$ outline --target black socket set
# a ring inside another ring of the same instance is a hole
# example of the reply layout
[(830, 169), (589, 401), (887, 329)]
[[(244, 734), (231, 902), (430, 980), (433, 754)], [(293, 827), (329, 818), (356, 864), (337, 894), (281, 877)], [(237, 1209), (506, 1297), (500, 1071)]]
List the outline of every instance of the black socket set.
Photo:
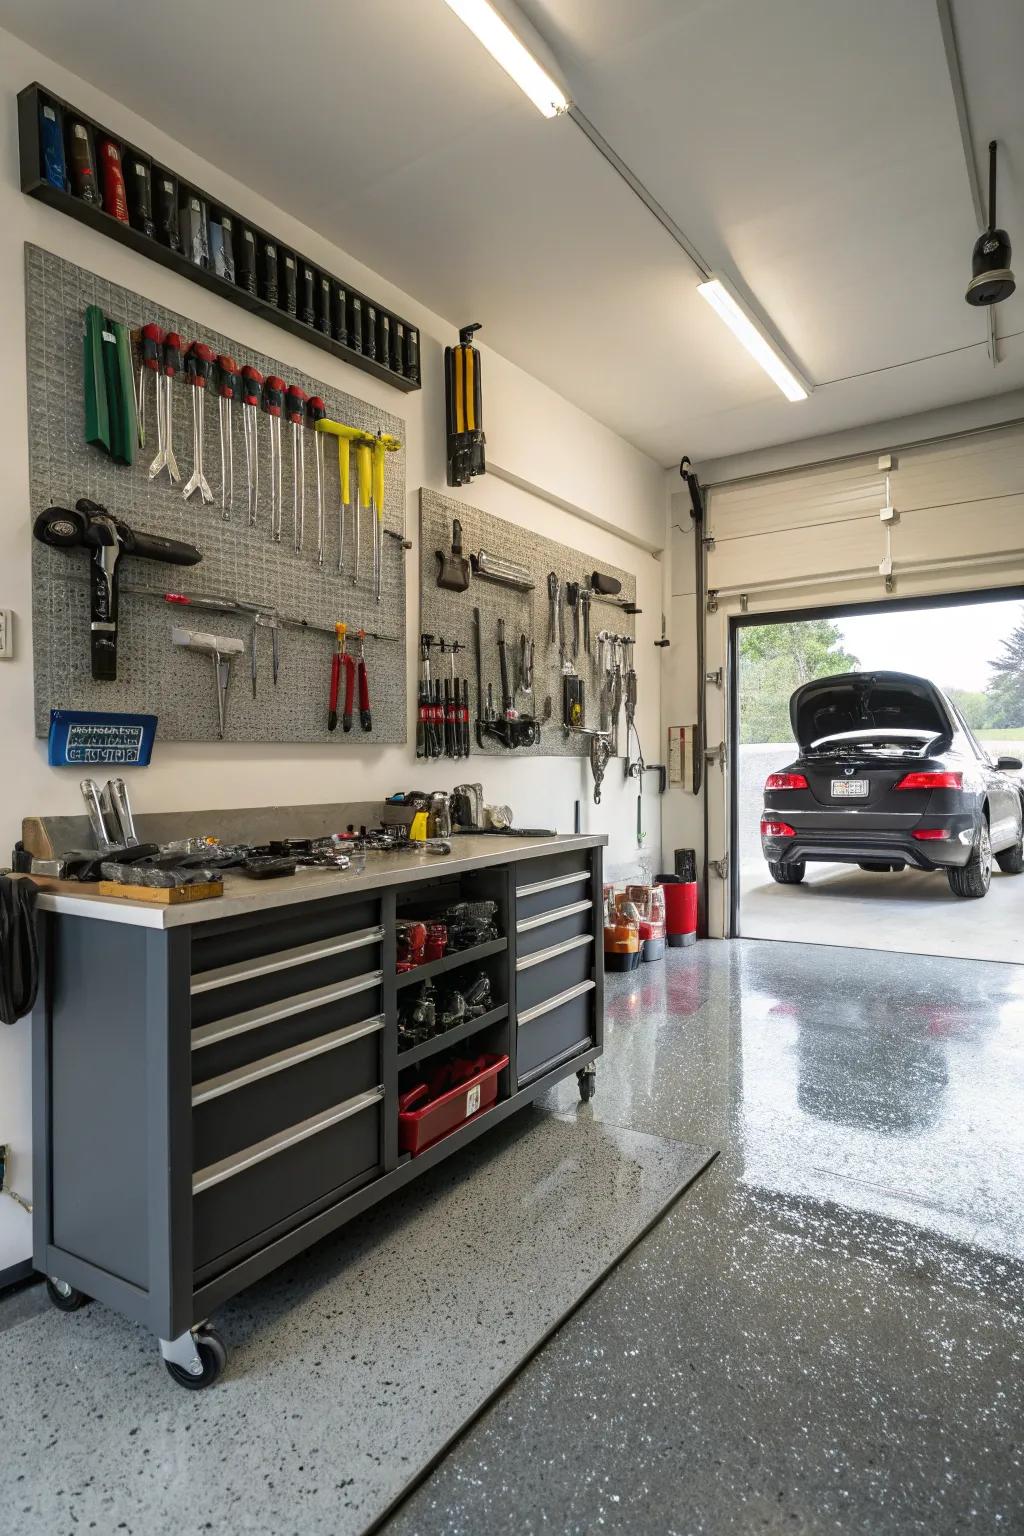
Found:
[(406, 391), (421, 386), (419, 329), (353, 290), (350, 286), (182, 178), (36, 83), (18, 93), (22, 190), (52, 204), (202, 284)]

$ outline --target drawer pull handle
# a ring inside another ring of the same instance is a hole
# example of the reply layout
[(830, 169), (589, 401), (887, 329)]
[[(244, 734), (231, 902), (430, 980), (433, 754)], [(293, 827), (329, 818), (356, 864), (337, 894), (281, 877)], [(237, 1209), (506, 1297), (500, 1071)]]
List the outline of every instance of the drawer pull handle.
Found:
[(590, 880), (591, 874), (589, 870), (583, 870), (570, 874), (552, 878), (516, 888), (516, 898), (524, 898), (562, 887), (580, 883)]
[(297, 1124), (222, 1160), (196, 1172), (193, 1177), (192, 1191), (194, 1196), (321, 1132), (383, 1100), (385, 1091), (381, 1085)]
[(516, 967), (517, 972), (521, 972), (571, 951), (594, 943), (594, 937), (591, 933), (568, 939), (558, 944), (536, 952), (517, 960)]
[(196, 974), (192, 979), (191, 992), (193, 996), (221, 987), (251, 980), (288, 968), (332, 957), (380, 942), (383, 938), (383, 927), (376, 926), (326, 940), (322, 940), (216, 968)]
[(593, 909), (593, 904), (590, 899), (585, 899), (517, 922), (516, 929), (517, 933), (523, 933)]
[(193, 1051), (298, 1014), (353, 996), (380, 986), (383, 980), (383, 971), (377, 970), (346, 981), (318, 988), (262, 1007), (226, 1017), (195, 1028), (192, 1032), (191, 1047)]
[(379, 1015), (372, 1019), (347, 1026), (297, 1046), (289, 1047), (266, 1057), (200, 1083), (193, 1088), (192, 1097), (193, 1108), (210, 1100), (337, 1049), (384, 1028), (384, 1015)]
[(521, 1027), (594, 989), (596, 984), (593, 978), (582, 982), (518, 1014), (518, 1025)]

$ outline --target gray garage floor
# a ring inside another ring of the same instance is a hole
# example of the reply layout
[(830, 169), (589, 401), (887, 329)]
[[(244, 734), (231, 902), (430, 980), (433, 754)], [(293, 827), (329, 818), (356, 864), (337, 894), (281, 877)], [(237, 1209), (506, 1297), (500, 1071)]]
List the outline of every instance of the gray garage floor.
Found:
[(860, 1533), (883, 1536), (1024, 1531), (1024, 1211), (1020, 1197), (1024, 1160), (1024, 972), (1017, 967), (743, 941), (701, 945), (610, 986), (609, 1035), (629, 1075), (603, 1074), (596, 1100), (575, 1113), (726, 1147), (716, 1163), (549, 1343), (388, 1525), (389, 1536), (620, 1532), (638, 1536), (716, 1536), (731, 1532)]

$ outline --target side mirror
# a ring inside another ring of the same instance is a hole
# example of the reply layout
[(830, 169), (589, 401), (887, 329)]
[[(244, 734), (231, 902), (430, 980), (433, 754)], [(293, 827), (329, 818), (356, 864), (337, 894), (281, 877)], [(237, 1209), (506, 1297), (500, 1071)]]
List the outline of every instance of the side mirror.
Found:
[(1016, 771), (1024, 768), (1024, 763), (1021, 759), (1011, 756), (999, 756), (996, 760), (996, 768), (1003, 771)]

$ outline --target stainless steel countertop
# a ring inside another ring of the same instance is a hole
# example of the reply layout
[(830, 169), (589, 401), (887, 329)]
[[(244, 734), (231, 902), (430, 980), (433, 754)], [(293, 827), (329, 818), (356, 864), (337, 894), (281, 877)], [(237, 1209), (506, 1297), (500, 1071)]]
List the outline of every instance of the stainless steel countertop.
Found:
[(411, 883), (460, 870), (478, 869), (565, 851), (607, 845), (605, 834), (558, 835), (537, 838), (468, 835), (452, 838), (452, 853), (446, 857), (424, 851), (367, 855), (366, 869), (359, 874), (300, 868), (294, 876), (261, 881), (226, 873), (223, 896), (191, 904), (161, 906), (88, 892), (40, 891), (38, 906), (43, 911), (86, 917), (157, 929), (215, 921), (228, 917), (246, 916), (306, 902)]

